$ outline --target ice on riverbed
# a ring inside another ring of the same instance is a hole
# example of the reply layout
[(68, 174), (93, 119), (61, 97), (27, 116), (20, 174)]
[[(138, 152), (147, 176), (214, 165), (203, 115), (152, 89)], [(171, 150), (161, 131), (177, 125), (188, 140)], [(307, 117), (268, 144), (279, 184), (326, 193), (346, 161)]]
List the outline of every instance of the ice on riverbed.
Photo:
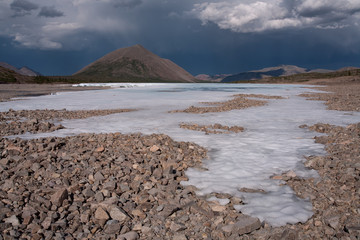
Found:
[[(207, 148), (209, 159), (203, 161), (203, 166), (209, 171), (201, 171), (189, 168), (186, 173), (190, 180), (183, 185), (194, 185), (199, 189), (198, 194), (207, 196), (213, 193), (225, 193), (240, 197), (247, 204), (235, 206), (238, 210), (261, 219), (274, 226), (305, 221), (313, 215), (310, 200), (297, 198), (293, 191), (280, 180), (269, 179), (271, 176), (292, 170), (300, 177), (317, 177), (317, 173), (303, 167), (304, 155), (325, 154), (323, 145), (314, 143), (314, 133), (298, 127), (303, 124), (311, 125), (320, 122), (343, 125), (360, 121), (360, 114), (334, 111), (328, 111), (321, 102), (307, 100), (296, 95), (310, 90), (298, 85), (257, 85), (235, 84), (179, 84), (135, 85), (130, 88), (113, 88), (106, 90), (63, 93), (51, 96), (43, 96), (16, 101), (0, 103), (0, 110), (16, 109), (61, 109), (65, 108), (69, 110), (89, 109), (134, 108), (138, 111), (84, 119), (63, 121), (62, 123), (66, 128), (53, 133), (38, 134), (34, 137), (51, 136), (65, 136), (88, 132), (102, 133), (111, 132), (133, 133), (140, 132), (145, 134), (164, 133), (179, 141), (191, 141)], [(285, 99), (272, 100), (265, 106), (227, 112), (201, 114), (167, 113), (172, 110), (184, 109), (192, 105), (201, 106), (199, 102), (228, 100), (236, 93), (278, 95), (286, 97)], [(204, 125), (218, 123), (228, 126), (241, 126), (245, 128), (244, 132), (219, 135), (206, 135), (200, 132), (179, 128), (179, 123), (194, 123)], [(242, 188), (261, 190), (265, 191), (256, 193), (241, 192)], [(35, 136), (29, 134), (22, 137), (30, 138)], [(228, 202), (223, 198), (222, 203)]]

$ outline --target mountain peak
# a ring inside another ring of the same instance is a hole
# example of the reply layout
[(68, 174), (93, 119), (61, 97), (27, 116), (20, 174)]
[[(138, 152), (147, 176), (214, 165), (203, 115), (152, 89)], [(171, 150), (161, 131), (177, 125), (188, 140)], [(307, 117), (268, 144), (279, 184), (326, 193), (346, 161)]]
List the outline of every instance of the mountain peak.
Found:
[(193, 82), (195, 78), (189, 73), (171, 61), (160, 57), (146, 49), (142, 45), (138, 44), (129, 47), (121, 48), (109, 53), (75, 73), (74, 75), (92, 78), (100, 78), (115, 81), (170, 81)]

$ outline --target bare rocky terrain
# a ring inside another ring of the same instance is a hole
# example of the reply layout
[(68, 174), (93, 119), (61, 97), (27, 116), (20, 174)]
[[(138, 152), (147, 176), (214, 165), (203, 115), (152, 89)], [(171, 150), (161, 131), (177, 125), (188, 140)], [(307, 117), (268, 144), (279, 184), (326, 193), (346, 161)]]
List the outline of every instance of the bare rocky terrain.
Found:
[(223, 112), (232, 110), (237, 109), (242, 109), (250, 107), (261, 106), (265, 105), (267, 101), (263, 100), (254, 99), (252, 98), (269, 99), (280, 99), (283, 97), (279, 96), (272, 96), (256, 94), (237, 94), (233, 96), (233, 99), (223, 102), (204, 102), (201, 104), (205, 104), (210, 106), (200, 107), (191, 106), (188, 108), (183, 110), (179, 110), (171, 111), (172, 113), (176, 112), (180, 112), (200, 114), (211, 112)]
[[(345, 127), (332, 126), (320, 123), (313, 126), (299, 126), (328, 135), (314, 138), (318, 142), (324, 144), (328, 153), (326, 156), (311, 156), (304, 160), (306, 167), (317, 169), (321, 179), (302, 179), (291, 171), (274, 177), (291, 186), (300, 197), (310, 198), (313, 205), (314, 215), (307, 222), (275, 228), (254, 218), (241, 214), (234, 209), (233, 205), (242, 203), (241, 199), (213, 193), (211, 197), (229, 198), (230, 202), (225, 205), (196, 196), (194, 187), (184, 187), (180, 183), (187, 178), (183, 172), (189, 167), (201, 167), (201, 162), (206, 160), (206, 149), (190, 142), (177, 142), (165, 135), (144, 135), (138, 134), (124, 135), (120, 133), (102, 134), (84, 134), (65, 138), (53, 137), (30, 140), (0, 138), (0, 217), (1, 239), (360, 239), (360, 196), (359, 192), (360, 160), (360, 124), (355, 124)], [(78, 112), (47, 110), (35, 110), (33, 111), (10, 111), (0, 114), (1, 136), (20, 134), (24, 132), (52, 131), (61, 126), (61, 119), (88, 117), (98, 114), (104, 115), (129, 110), (104, 110), (104, 112)], [(330, 109), (359, 111), (358, 93), (360, 85), (355, 84), (348, 86), (330, 86), (326, 89), (336, 93), (305, 95), (309, 98), (325, 100)], [(222, 111), (266, 104), (263, 100), (247, 99), (245, 95), (223, 103), (215, 103), (209, 106), (210, 110)], [(232, 126), (197, 126), (185, 123), (184, 128), (209, 133), (216, 131), (231, 131)], [(199, 109), (195, 112), (201, 113), (209, 110)], [(253, 189), (242, 189), (249, 192)], [(7, 125), (14, 121), (15, 125)]]

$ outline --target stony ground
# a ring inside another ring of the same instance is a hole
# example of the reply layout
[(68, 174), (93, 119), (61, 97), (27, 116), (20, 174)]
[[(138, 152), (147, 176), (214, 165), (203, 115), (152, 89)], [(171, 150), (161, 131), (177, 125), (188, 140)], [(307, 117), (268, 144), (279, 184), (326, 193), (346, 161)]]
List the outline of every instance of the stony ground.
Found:
[(70, 84), (0, 84), (0, 101), (8, 101), (12, 98), (19, 97), (28, 97), (35, 96), (52, 94), (57, 92), (70, 91), (75, 91), (94, 90), (105, 89), (109, 87), (74, 87)]
[(97, 116), (101, 116), (118, 113), (133, 111), (135, 110), (130, 109), (117, 109), (95, 110), (87, 110), (67, 111), (66, 109), (60, 110), (52, 110), (54, 109), (46, 110), (20, 110), (16, 111), (11, 109), (5, 112), (0, 112), (0, 136), (4, 136), (24, 134), (28, 132), (33, 133), (51, 132), (65, 128), (58, 122), (64, 119), (80, 119)]
[(210, 106), (200, 107), (191, 106), (188, 108), (184, 110), (180, 110), (170, 111), (173, 112), (180, 112), (200, 114), (211, 112), (223, 112), (232, 110), (237, 109), (242, 109), (252, 107), (261, 106), (266, 105), (267, 101), (255, 99), (251, 99), (253, 98), (272, 99), (280, 99), (284, 97), (278, 96), (272, 96), (256, 94), (237, 94), (235, 95), (234, 95), (233, 99), (223, 102), (205, 102), (201, 104), (211, 105)]
[(225, 126), (220, 124), (206, 125), (192, 124), (182, 123), (181, 125), (180, 123), (180, 128), (182, 128), (195, 131), (200, 131), (205, 133), (206, 134), (221, 134), (238, 133), (244, 131), (244, 129), (243, 127), (235, 126)]
[(325, 104), (329, 107), (327, 108), (332, 110), (349, 111), (360, 111), (360, 83), (356, 84), (352, 84), (338, 85), (331, 85), (324, 87), (316, 88), (314, 89), (331, 92), (330, 93), (308, 94), (302, 94), (301, 96), (307, 97), (308, 99), (325, 101)]
[[(0, 138), (0, 226), (3, 239), (360, 239), (360, 201), (359, 197), (360, 151), (360, 125), (356, 124), (345, 127), (317, 124), (313, 126), (301, 126), (310, 130), (326, 133), (327, 136), (317, 137), (315, 141), (325, 144), (328, 156), (310, 156), (306, 161), (306, 167), (317, 169), (322, 179), (301, 179), (291, 171), (280, 176), (275, 176), (291, 186), (299, 196), (310, 198), (314, 207), (314, 216), (305, 223), (274, 228), (255, 219), (234, 211), (233, 204), (241, 204), (241, 199), (212, 193), (212, 200), (229, 198), (231, 202), (221, 205), (216, 201), (208, 201), (195, 195), (195, 187), (183, 187), (180, 182), (187, 179), (183, 172), (189, 167), (201, 167), (201, 160), (206, 161), (206, 150), (192, 143), (176, 142), (164, 135), (124, 135), (119, 133), (105, 134), (86, 134), (64, 138), (46, 138), (33, 140), (11, 139)], [(68, 111), (10, 111), (0, 117), (1, 125), (5, 122), (21, 122), (1, 130), (0, 136), (22, 133), (21, 129), (37, 132), (43, 122), (51, 124), (54, 118), (87, 117), (92, 113), (68, 113)], [(354, 86), (349, 88), (332, 86), (335, 94), (320, 94), (311, 96), (322, 100), (326, 98), (330, 109), (342, 101), (338, 110), (359, 110), (358, 96)], [(227, 102), (207, 107), (212, 111), (223, 111), (255, 105), (263, 105), (264, 101), (249, 99), (240, 95)], [(204, 131), (228, 131), (232, 127), (214, 125), (204, 126), (185, 124), (188, 129)], [(44, 131), (52, 131), (51, 127), (61, 127), (57, 125), (47, 125)], [(33, 126), (27, 127), (20, 124), (29, 120)], [(199, 113), (209, 111), (200, 108), (194, 111)]]
[[(116, 133), (113, 134), (84, 134), (79, 136), (63, 138), (46, 138), (33, 140), (9, 139), (1, 138), (0, 143), (1, 156), (0, 165), (1, 178), (0, 183), (0, 226), (3, 238), (8, 239), (170, 239), (223, 239), (231, 237), (236, 238), (240, 235), (261, 227), (258, 219), (249, 217), (235, 211), (232, 205), (241, 203), (240, 199), (230, 197), (230, 202), (225, 207), (216, 202), (210, 202), (196, 196), (193, 187), (183, 187), (180, 182), (187, 179), (183, 171), (189, 167), (200, 166), (201, 160), (206, 157), (206, 150), (192, 143), (176, 142), (164, 135), (124, 135)], [(219, 198), (229, 197), (214, 194)]]

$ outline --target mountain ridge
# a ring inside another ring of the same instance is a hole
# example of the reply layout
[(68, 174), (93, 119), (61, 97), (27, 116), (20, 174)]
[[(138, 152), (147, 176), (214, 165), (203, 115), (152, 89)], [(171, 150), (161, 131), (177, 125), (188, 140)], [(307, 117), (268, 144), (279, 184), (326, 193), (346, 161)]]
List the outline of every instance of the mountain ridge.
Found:
[(333, 70), (321, 69), (315, 69), (313, 70), (300, 67), (293, 65), (279, 65), (279, 66), (263, 68), (263, 69), (248, 71), (230, 75), (221, 80), (221, 82), (234, 82), (238, 81), (257, 80), (272, 77), (276, 77), (287, 76), (306, 73), (324, 73), (333, 72)]
[(0, 66), (7, 69), (11, 70), (21, 75), (28, 76), (41, 76), (41, 74), (26, 66), (21, 67), (20, 69), (13, 66), (5, 62), (0, 62)]

